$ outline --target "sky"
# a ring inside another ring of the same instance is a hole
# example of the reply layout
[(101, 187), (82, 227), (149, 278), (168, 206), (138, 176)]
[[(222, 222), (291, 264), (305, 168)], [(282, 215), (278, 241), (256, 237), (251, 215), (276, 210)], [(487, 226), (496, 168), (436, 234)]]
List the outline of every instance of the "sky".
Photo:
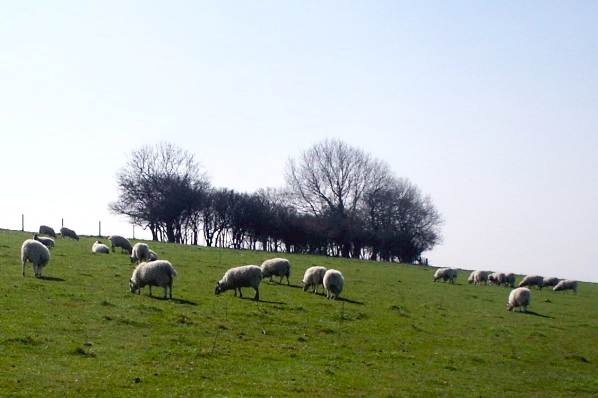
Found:
[[(81, 234), (96, 234), (101, 219), (103, 234), (133, 235), (131, 224), (107, 210), (109, 203), (117, 198), (116, 175), (134, 148), (166, 140), (194, 154), (215, 186), (250, 192), (259, 188), (283, 186), (285, 162), (324, 138), (338, 138), (387, 162), (398, 177), (407, 177), (432, 199), (444, 219), (442, 243), (426, 254), (434, 265), (549, 275), (598, 282), (598, 2), (592, 1), (424, 1), (180, 1), (14, 2), (0, 0), (0, 164), (3, 182), (0, 192), (0, 228), (21, 229), (21, 214), (25, 214), (25, 230), (36, 230), (41, 223), (59, 228), (61, 221)], [(136, 237), (148, 237), (147, 232), (136, 228)]]

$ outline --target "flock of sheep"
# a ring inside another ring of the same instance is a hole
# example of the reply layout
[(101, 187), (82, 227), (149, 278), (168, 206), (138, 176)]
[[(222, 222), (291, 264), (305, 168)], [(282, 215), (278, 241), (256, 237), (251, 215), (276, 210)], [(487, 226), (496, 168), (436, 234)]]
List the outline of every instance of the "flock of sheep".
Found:
[[(554, 277), (544, 277), (537, 275), (526, 275), (515, 289), (515, 274), (498, 272), (482, 271), (471, 271), (468, 279), (468, 283), (472, 283), (477, 285), (482, 284), (504, 286), (513, 288), (509, 295), (507, 303), (507, 309), (511, 311), (518, 307), (527, 312), (527, 307), (531, 301), (531, 292), (528, 287), (536, 286), (539, 290), (545, 287), (552, 287), (553, 291), (557, 291), (572, 290), (577, 293), (577, 281), (564, 279), (564, 281)], [(433, 279), (434, 282), (441, 280), (447, 282), (454, 283), (457, 278), (458, 270), (454, 268), (440, 268), (435, 273)]]
[[(148, 245), (140, 242), (133, 245), (125, 237), (113, 235), (107, 238), (112, 243), (110, 247), (98, 240), (93, 243), (91, 252), (108, 254), (118, 248), (130, 255), (131, 261), (137, 264), (130, 278), (129, 285), (131, 292), (140, 294), (142, 287), (149, 286), (150, 297), (152, 293), (151, 286), (164, 287), (164, 298), (172, 298), (172, 286), (176, 271), (169, 261), (158, 259), (158, 255), (150, 249)], [(232, 268), (226, 271), (221, 280), (216, 283), (215, 294), (219, 294), (228, 290), (234, 290), (234, 294), (242, 297), (241, 288), (250, 287), (255, 290), (254, 300), (259, 300), (259, 287), (262, 280), (269, 277), (271, 283), (274, 276), (279, 277), (281, 285), (284, 277), (290, 286), (291, 263), (286, 259), (282, 258), (275, 258), (264, 261), (261, 266), (247, 265)], [(22, 273), (25, 277), (25, 267), (27, 262), (31, 262), (36, 277), (42, 277), (42, 270), (50, 261), (50, 248), (54, 247), (56, 234), (51, 227), (41, 225), (38, 233), (34, 234), (32, 239), (28, 239), (23, 242), (21, 250)], [(344, 285), (344, 277), (340, 271), (319, 266), (312, 266), (305, 271), (302, 283), (305, 292), (311, 287), (316, 294), (318, 286), (322, 285), (327, 298), (333, 300), (339, 297)], [(62, 237), (79, 240), (78, 236), (73, 230), (63, 227), (60, 231)]]

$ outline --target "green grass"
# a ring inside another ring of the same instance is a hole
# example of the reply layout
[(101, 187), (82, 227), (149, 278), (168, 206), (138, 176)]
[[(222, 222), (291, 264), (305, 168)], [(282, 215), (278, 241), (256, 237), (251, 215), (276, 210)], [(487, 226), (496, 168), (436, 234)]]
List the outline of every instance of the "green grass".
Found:
[[(292, 283), (298, 285), (304, 270), (314, 264), (340, 269), (345, 277), (344, 301), (330, 301), (297, 288), (263, 282), (260, 293), (262, 302), (236, 298), (231, 291), (215, 297), (214, 284), (229, 267), (245, 264), (257, 264), (273, 255), (269, 253), (183, 246), (149, 242), (162, 258), (170, 260), (178, 271), (171, 301), (148, 297), (147, 287), (139, 297), (128, 292), (128, 281), (133, 267), (125, 254), (94, 255), (90, 252), (92, 237), (77, 241), (57, 239), (50, 264), (44, 269), (45, 280), (33, 278), (30, 264), (23, 279), (19, 258), (20, 244), (31, 235), (0, 230), (0, 395), (5, 396), (284, 396), (528, 396), (596, 396), (598, 392), (598, 285), (581, 282), (578, 294), (532, 290), (531, 314), (506, 312), (507, 288), (466, 285), (466, 273), (459, 274), (458, 284), (432, 283), (433, 270), (422, 266), (393, 265), (302, 255), (288, 255), (293, 267)], [(243, 289), (247, 298), (253, 297), (253, 289)], [(163, 290), (155, 287), (154, 294), (161, 297)]]

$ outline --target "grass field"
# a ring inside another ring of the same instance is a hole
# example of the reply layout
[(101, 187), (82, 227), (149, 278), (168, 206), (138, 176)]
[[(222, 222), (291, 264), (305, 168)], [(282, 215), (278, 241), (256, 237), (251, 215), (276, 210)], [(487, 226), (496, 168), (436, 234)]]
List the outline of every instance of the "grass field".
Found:
[[(459, 275), (458, 284), (432, 283), (433, 269), (420, 266), (386, 264), (302, 255), (287, 255), (293, 265), (292, 286), (262, 283), (260, 303), (252, 302), (253, 289), (244, 289), (245, 299), (234, 298), (232, 291), (215, 297), (214, 284), (230, 266), (259, 263), (273, 255), (269, 253), (149, 243), (161, 258), (170, 260), (178, 271), (171, 302), (161, 299), (162, 288), (153, 289), (158, 298), (149, 297), (147, 287), (139, 297), (128, 292), (128, 281), (133, 267), (125, 254), (94, 255), (90, 251), (93, 238), (83, 238), (79, 241), (57, 239), (50, 263), (44, 270), (45, 279), (34, 279), (30, 264), (23, 279), (19, 257), (21, 242), (32, 235), (0, 230), (0, 396), (311, 396), (497, 396), (598, 396), (598, 285), (582, 282), (578, 294), (532, 290), (531, 314), (506, 312), (507, 288), (467, 285), (465, 272)], [(328, 301), (322, 296), (303, 292), (299, 285), (304, 269), (315, 264), (341, 270), (345, 277), (344, 301)]]

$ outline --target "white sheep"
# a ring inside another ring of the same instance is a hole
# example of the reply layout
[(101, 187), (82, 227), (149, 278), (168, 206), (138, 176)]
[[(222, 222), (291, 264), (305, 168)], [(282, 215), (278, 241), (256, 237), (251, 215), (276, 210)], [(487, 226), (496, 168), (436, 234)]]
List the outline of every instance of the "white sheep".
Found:
[(64, 227), (63, 226), (60, 230), (61, 235), (63, 238), (68, 237), (74, 239), (78, 241), (79, 240), (79, 236), (72, 230), (68, 228)]
[(473, 271), (468, 279), (469, 282), (470, 278), (472, 282), (476, 285), (483, 283), (487, 283), (488, 281), (488, 275), (492, 272), (488, 271)]
[(48, 249), (53, 248), (55, 244), (55, 243), (54, 239), (47, 237), (41, 237), (37, 234), (33, 234), (33, 239), (38, 241), (45, 245)]
[(514, 273), (509, 273), (505, 274), (505, 282), (504, 282), (506, 286), (510, 286), (512, 289), (515, 285), (516, 277)]
[(235, 267), (228, 270), (226, 272), (222, 278), (217, 284), (215, 290), (216, 295), (231, 289), (233, 289), (236, 297), (238, 289), (239, 296), (242, 297), (241, 287), (252, 287), (256, 293), (254, 299), (259, 302), (259, 286), (262, 280), (262, 268), (256, 265), (246, 265), (244, 266)]
[(38, 233), (50, 236), (54, 238), (56, 238), (56, 234), (53, 228), (50, 227), (45, 225), (40, 225)]
[(531, 287), (532, 286), (536, 286), (540, 289), (542, 288), (543, 280), (545, 279), (541, 276), (535, 275), (529, 275), (524, 277), (518, 286), (521, 287), (527, 286)]
[(264, 279), (269, 277), (272, 283), (272, 276), (279, 276), (280, 278), (279, 283), (282, 283), (283, 277), (286, 277), (288, 283), (290, 286), (289, 276), (290, 278), (291, 266), (289, 260), (282, 258), (274, 258), (272, 259), (266, 260), (261, 264), (262, 276)]
[(149, 260), (149, 254), (150, 250), (148, 245), (144, 243), (140, 242), (139, 242), (134, 245), (132, 249), (132, 253), (130, 257), (132, 263), (135, 262), (139, 264), (141, 262)]
[(553, 287), (557, 285), (560, 281), (558, 278), (554, 277), (547, 277), (543, 278), (542, 287), (550, 286)]
[(323, 279), (325, 274), (327, 270), (324, 266), (312, 266), (307, 269), (304, 274), (302, 282), (304, 291), (307, 291), (309, 287), (313, 287), (313, 293), (317, 293), (317, 289), (319, 285), (323, 285)]
[(168, 298), (172, 299), (172, 286), (174, 277), (177, 275), (176, 271), (170, 262), (165, 260), (156, 260), (158, 261), (141, 262), (134, 270), (129, 283), (131, 293), (140, 293), (142, 287), (149, 286), (149, 291), (151, 297), (152, 295), (152, 286), (164, 287), (164, 298)]
[(519, 287), (512, 290), (509, 295), (507, 306), (508, 311), (512, 311), (515, 307), (522, 307), (523, 311), (527, 312), (527, 307), (531, 301), (531, 293), (529, 289), (524, 287)]
[(50, 253), (48, 248), (39, 241), (32, 239), (28, 239), (23, 242), (21, 249), (22, 275), (25, 276), (25, 265), (27, 261), (31, 262), (35, 276), (39, 278), (42, 276), (42, 269), (47, 265), (50, 260)]
[(495, 272), (488, 275), (488, 283), (493, 284), (499, 285), (499, 286), (505, 283), (506, 276), (504, 273), (500, 272)]
[(150, 249), (149, 252), (148, 257), (148, 261), (155, 261), (159, 259), (157, 253)]
[(104, 244), (100, 241), (98, 240), (94, 242), (92, 246), (92, 253), (102, 253), (109, 254), (110, 252), (110, 250), (107, 245)]
[(122, 251), (120, 252), (125, 251), (130, 255), (132, 252), (132, 246), (128, 239), (118, 235), (112, 235), (107, 238), (111, 241), (111, 248), (114, 253), (115, 247), (120, 247)]
[(577, 292), (577, 281), (573, 280), (561, 280), (555, 287), (554, 285), (553, 291), (573, 290), (576, 294)]
[(450, 268), (441, 268), (437, 270), (436, 271), (434, 275), (433, 280), (435, 282), (441, 279), (445, 282), (448, 280), (450, 283), (454, 283), (454, 282), (457, 277), (458, 273), (456, 269)]
[(334, 269), (330, 269), (326, 271), (323, 279), (323, 283), (327, 299), (337, 299), (342, 291), (344, 286), (344, 278), (341, 272)]

